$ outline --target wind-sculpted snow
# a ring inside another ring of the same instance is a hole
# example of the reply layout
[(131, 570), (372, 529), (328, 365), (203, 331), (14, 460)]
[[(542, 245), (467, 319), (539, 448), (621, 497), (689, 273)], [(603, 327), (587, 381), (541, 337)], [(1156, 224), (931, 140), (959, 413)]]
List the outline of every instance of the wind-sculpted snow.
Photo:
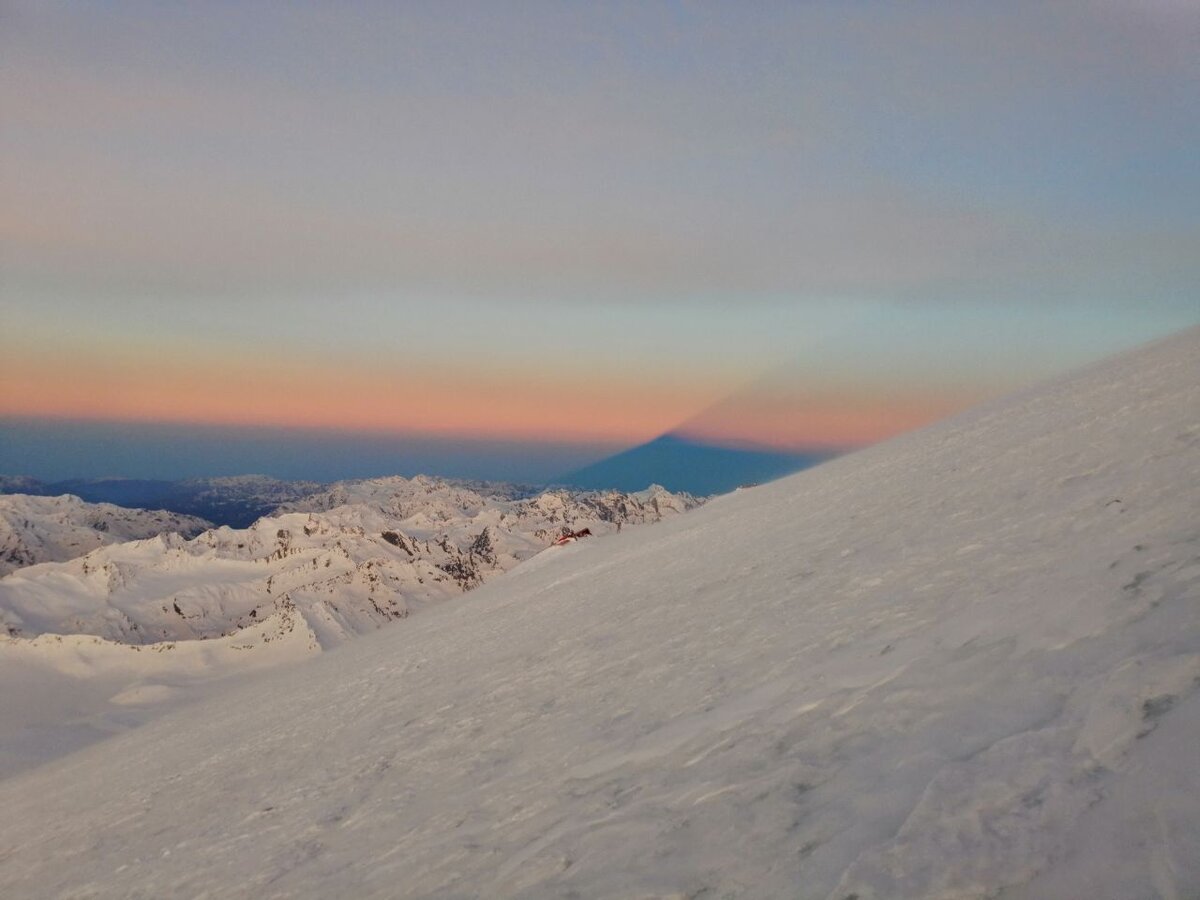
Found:
[(773, 484), (725, 496), (684, 517), (546, 554), (463, 599), (80, 752), (0, 784), (0, 894), (7, 896), (703, 897), (920, 898), (1198, 897), (1200, 889), (1200, 537), (1200, 330)]
[(87, 503), (72, 495), (50, 497), (12, 494), (0, 496), (0, 577), (22, 567), (45, 562), (66, 560), (83, 555), (101, 546), (173, 532), (192, 537), (211, 527), (211, 523), (199, 518), (161, 510), (128, 509), (105, 503)]

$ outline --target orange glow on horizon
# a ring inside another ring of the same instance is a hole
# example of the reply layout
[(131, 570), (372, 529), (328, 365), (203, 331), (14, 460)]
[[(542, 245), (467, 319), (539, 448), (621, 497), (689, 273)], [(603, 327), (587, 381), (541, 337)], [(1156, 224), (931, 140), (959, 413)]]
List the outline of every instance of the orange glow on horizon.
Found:
[(457, 366), (422, 364), (413, 376), (386, 362), (334, 364), (291, 359), (203, 359), (161, 348), (122, 355), (77, 353), (69, 360), (45, 360), (28, 351), (10, 355), (0, 373), (0, 415), (82, 420), (155, 422), (220, 426), (274, 426), (376, 433), (413, 433), (469, 439), (595, 443), (631, 446), (670, 431), (717, 443), (775, 448), (784, 451), (849, 448), (873, 443), (955, 413), (980, 399), (979, 389), (935, 395), (922, 386), (826, 386), (820, 389), (750, 389), (714, 402), (720, 386), (687, 379), (667, 383), (639, 373), (480, 372)]
[(147, 365), (146, 360), (76, 360), (51, 364), (26, 358), (14, 366), (11, 357), (0, 372), (0, 415), (48, 418), (313, 428), (385, 433), (416, 432), (440, 436), (498, 439), (630, 443), (651, 438), (713, 400), (713, 386), (630, 383), (619, 378), (533, 373), (486, 374), (473, 371), (427, 370), (412, 376), (386, 368), (277, 365), (271, 362), (206, 365), (190, 363)]

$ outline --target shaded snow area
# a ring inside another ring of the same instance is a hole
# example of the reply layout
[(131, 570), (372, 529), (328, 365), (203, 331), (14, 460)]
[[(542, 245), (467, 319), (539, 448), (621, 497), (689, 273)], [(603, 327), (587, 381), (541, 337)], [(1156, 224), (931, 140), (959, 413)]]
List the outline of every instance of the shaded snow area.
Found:
[(72, 495), (50, 497), (14, 494), (0, 496), (0, 577), (24, 566), (75, 558), (103, 546), (173, 532), (191, 538), (212, 526), (207, 520), (162, 510), (128, 509), (105, 503), (87, 503)]
[(277, 671), (0, 784), (0, 894), (5, 896), (468, 897), (1135, 898), (1200, 897), (1200, 329), (936, 426), (770, 484), (729, 495), (660, 525), (569, 545), (463, 597), (284, 671)]
[[(463, 593), (546, 549), (565, 529), (588, 528), (599, 536), (622, 525), (653, 522), (696, 506), (695, 499), (653, 488), (639, 493), (555, 491), (525, 498), (497, 486), (480, 487), (485, 493), (435, 478), (384, 478), (337, 485), (243, 529), (213, 528), (188, 541), (174, 533), (104, 547), (69, 562), (31, 566), (0, 581), (0, 684), (0, 778), (151, 718), (157, 713), (208, 692), (214, 680), (304, 658)], [(42, 545), (61, 544), (74, 532), (54, 516), (29, 519), (31, 505), (78, 511), (116, 511), (108, 534), (118, 533), (126, 516), (147, 523), (160, 514), (83, 504), (71, 497), (0, 497), (0, 503), (22, 504), (26, 534), (39, 536)]]

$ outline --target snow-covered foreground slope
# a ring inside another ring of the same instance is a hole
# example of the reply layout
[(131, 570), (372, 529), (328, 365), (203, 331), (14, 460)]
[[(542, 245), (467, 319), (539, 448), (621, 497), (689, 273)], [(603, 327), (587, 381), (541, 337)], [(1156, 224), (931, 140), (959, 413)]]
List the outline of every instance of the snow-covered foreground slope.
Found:
[(256, 624), (231, 635), (210, 640), (134, 645), (112, 642), (94, 636), (45, 634), (29, 640), (0, 640), (0, 779), (79, 748), (144, 723), (168, 711), (229, 687), (229, 680), (304, 660), (319, 651), (316, 636), (294, 610), (284, 609)]
[(463, 599), (0, 784), (0, 894), (7, 896), (715, 896), (868, 898), (1197, 897), (1200, 887), (1200, 451), (1200, 329), (928, 430), (714, 502), (685, 517), (544, 555)]
[(97, 548), (120, 542), (146, 538), (162, 533), (175, 532), (191, 538), (212, 526), (205, 520), (162, 510), (128, 509), (105, 503), (87, 503), (72, 495), (50, 497), (13, 494), (0, 496), (0, 577), (19, 568), (45, 562), (68, 560), (85, 554)]

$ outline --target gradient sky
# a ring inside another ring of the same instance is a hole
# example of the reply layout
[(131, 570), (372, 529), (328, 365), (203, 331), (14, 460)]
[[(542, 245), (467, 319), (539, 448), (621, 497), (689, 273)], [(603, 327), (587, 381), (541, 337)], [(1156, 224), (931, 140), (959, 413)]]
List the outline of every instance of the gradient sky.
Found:
[(856, 446), (917, 426), (1004, 391), (1200, 321), (1200, 4), (1184, 0), (1035, 3), (103, 3), (6, 1), (0, 9), (0, 417), (298, 427), (502, 441), (624, 446), (673, 430), (712, 440), (796, 448)]

